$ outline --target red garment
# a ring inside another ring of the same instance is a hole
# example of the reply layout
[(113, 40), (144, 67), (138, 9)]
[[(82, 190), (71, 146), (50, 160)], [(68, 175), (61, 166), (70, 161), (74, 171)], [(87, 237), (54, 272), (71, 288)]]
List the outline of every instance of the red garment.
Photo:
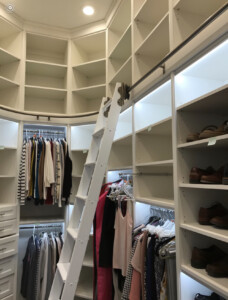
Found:
[(106, 183), (102, 188), (96, 210), (96, 214), (94, 220), (94, 247), (93, 252), (94, 250), (94, 280), (93, 299), (102, 300), (112, 300), (112, 268), (107, 268), (99, 267), (99, 252), (101, 236), (105, 202), (108, 192), (110, 183)]

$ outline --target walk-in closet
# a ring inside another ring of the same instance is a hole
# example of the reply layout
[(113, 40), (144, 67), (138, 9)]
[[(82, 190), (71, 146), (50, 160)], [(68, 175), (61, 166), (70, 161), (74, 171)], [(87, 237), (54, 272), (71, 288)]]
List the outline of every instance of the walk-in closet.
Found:
[(105, 0), (95, 1), (51, 0), (44, 2), (32, 0), (13, 1), (0, 0), (0, 300), (201, 300), (228, 300), (228, 165), (227, 157), (228, 133), (228, 0)]

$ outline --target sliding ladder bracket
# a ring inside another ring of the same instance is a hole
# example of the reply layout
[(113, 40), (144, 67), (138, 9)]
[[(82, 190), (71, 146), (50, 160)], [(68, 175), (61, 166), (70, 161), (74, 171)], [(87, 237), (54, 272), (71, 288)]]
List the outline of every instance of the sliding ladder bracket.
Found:
[[(107, 118), (109, 113), (110, 107), (109, 105), (106, 110), (104, 112), (104, 117), (106, 117)], [(110, 97), (107, 97), (107, 99), (104, 103), (105, 106), (110, 100)]]
[(129, 86), (123, 83), (122, 83), (120, 87), (119, 86), (118, 91), (120, 95), (120, 99), (117, 101), (120, 106), (123, 106), (124, 105), (124, 101), (127, 99), (128, 101), (130, 97), (129, 90)]
[(39, 120), (39, 115), (37, 115), (37, 120)]
[(166, 71), (165, 64), (161, 65), (160, 68), (162, 68), (163, 72), (164, 75)]

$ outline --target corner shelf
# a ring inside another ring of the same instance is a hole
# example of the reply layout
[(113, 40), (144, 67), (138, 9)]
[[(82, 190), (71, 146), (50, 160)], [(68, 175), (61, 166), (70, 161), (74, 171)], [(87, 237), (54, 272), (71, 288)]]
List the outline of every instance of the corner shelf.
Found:
[(130, 85), (132, 81), (131, 79), (132, 69), (132, 57), (129, 57), (118, 70), (111, 79), (109, 83), (110, 84), (114, 84), (118, 82), (124, 82), (126, 84)]
[(115, 46), (112, 50), (109, 55), (109, 58), (122, 59), (126, 59), (126, 58), (130, 56), (128, 55), (132, 52), (128, 50), (132, 49), (131, 48), (131, 23), (124, 32)]
[(20, 58), (14, 55), (10, 52), (6, 50), (1, 47), (0, 48), (0, 65), (3, 65), (8, 64), (14, 62), (20, 61)]
[(67, 69), (67, 65), (53, 63), (47, 62), (38, 61), (34, 60), (28, 60), (27, 58), (26, 63), (26, 72), (30, 74), (33, 74), (47, 77), (60, 78), (64, 78), (66, 74)]
[(38, 86), (26, 85), (25, 87), (25, 91), (26, 95), (41, 98), (63, 100), (66, 95), (67, 91), (66, 89), (61, 89), (48, 87)]
[(19, 83), (16, 82), (2, 76), (0, 76), (0, 89), (4, 89), (16, 87), (19, 87)]
[(105, 70), (106, 60), (105, 58), (100, 58), (102, 59), (99, 59), (82, 63), (77, 65), (74, 65), (73, 68), (74, 69), (78, 71), (79, 71), (86, 76), (92, 76), (101, 75), (105, 74)]
[(76, 93), (86, 98), (87, 99), (93, 99), (95, 94), (97, 96), (95, 97), (102, 98), (105, 94), (105, 90), (106, 84), (99, 84), (101, 85), (97, 85), (86, 87), (73, 90), (73, 93)]
[(222, 296), (226, 298), (228, 297), (228, 279), (226, 278), (220, 278), (210, 277), (204, 269), (196, 269), (190, 266), (192, 265), (188, 264), (182, 264), (181, 266), (181, 270), (186, 274), (203, 284), (212, 289)]

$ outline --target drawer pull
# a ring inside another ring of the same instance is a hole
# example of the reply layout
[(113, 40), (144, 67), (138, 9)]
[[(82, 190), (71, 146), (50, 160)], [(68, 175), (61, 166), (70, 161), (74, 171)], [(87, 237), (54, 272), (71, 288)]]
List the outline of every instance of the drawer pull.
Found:
[(8, 249), (7, 248), (4, 248), (0, 249), (0, 251), (4, 251)]

